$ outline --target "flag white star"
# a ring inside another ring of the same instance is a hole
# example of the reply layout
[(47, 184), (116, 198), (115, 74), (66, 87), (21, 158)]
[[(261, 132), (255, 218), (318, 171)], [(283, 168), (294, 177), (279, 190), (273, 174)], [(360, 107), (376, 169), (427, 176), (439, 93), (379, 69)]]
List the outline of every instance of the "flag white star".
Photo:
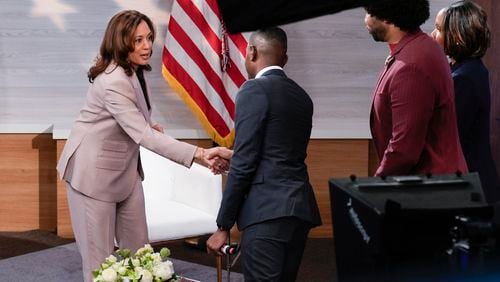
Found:
[(34, 4), (31, 10), (31, 16), (36, 17), (48, 17), (59, 29), (64, 31), (66, 27), (65, 25), (64, 16), (66, 14), (77, 13), (77, 9), (70, 5), (64, 4), (59, 0), (33, 0)]

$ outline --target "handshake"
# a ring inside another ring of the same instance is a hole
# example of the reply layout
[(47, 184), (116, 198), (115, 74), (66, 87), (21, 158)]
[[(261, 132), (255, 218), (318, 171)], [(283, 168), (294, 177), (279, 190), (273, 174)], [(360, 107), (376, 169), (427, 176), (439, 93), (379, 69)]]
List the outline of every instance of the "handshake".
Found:
[[(197, 147), (194, 158), (196, 162), (207, 167), (215, 174), (226, 173), (229, 169), (230, 160), (233, 154), (233, 150), (231, 150), (225, 147), (215, 147), (207, 149), (199, 147)], [(161, 133), (164, 133), (164, 128), (159, 124), (154, 124), (151, 128)]]
[(202, 148), (198, 147), (195, 153), (195, 160), (199, 163), (209, 168), (214, 174), (218, 174), (225, 173), (229, 170), (230, 160), (233, 154), (233, 150), (231, 150), (225, 147), (215, 147), (207, 149)]

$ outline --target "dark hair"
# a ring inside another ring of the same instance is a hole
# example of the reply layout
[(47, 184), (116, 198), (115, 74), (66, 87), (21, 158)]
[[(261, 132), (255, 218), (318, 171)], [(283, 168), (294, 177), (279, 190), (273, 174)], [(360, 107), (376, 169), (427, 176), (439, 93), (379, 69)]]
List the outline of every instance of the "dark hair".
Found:
[(421, 25), (430, 17), (429, 4), (429, 0), (379, 0), (367, 5), (365, 7), (366, 12), (370, 15), (393, 24), (402, 30), (408, 32), (412, 32), (418, 30)]
[(256, 31), (252, 34), (253, 36), (258, 35), (263, 38), (267, 41), (274, 41), (278, 43), (279, 43), (280, 47), (286, 52), (287, 48), (287, 37), (286, 32), (282, 29), (278, 27), (265, 27), (267, 28), (263, 28)]
[(490, 45), (490, 31), (487, 22), (487, 16), (484, 10), (478, 5), (471, 1), (458, 1), (449, 6), (445, 12), (443, 21), (444, 41), (444, 50), (447, 55), (457, 61), (461, 61), (468, 58), (482, 58)]
[[(155, 38), (155, 32), (153, 23), (146, 15), (134, 10), (125, 10), (113, 16), (108, 24), (100, 47), (100, 51), (94, 66), (89, 69), (88, 74), (89, 81), (93, 82), (95, 78), (107, 68), (112, 61), (124, 68), (126, 74), (130, 76), (134, 72), (131, 64), (128, 60), (128, 53), (134, 51), (134, 33), (141, 22), (144, 20), (149, 27), (153, 35), (153, 42)], [(141, 67), (149, 72), (151, 69), (150, 65), (146, 65)]]

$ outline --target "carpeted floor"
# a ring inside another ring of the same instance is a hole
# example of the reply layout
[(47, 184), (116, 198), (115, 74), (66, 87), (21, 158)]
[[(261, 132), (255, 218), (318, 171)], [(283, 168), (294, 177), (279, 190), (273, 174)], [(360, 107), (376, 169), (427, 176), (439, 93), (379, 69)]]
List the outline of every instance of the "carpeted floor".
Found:
[[(28, 281), (45, 282), (77, 282), (82, 281), (81, 260), (78, 250), (75, 243), (71, 243), (63, 245), (6, 259), (0, 260), (0, 265), (1, 281), (6, 282)], [(217, 281), (217, 272), (215, 268), (171, 258), (176, 272), (179, 276), (189, 278), (189, 281)], [(243, 275), (238, 273), (231, 273), (230, 282), (243, 282)], [(225, 273), (223, 273), (223, 280), (227, 281)]]
[[(36, 230), (24, 232), (0, 232), (0, 260), (9, 258), (63, 245), (59, 251), (68, 251), (69, 246), (75, 246), (66, 244), (74, 242), (73, 240), (63, 239), (48, 231)], [(305, 252), (299, 272), (297, 281), (336, 281), (333, 245), (333, 239), (309, 239), (307, 243)], [(203, 251), (204, 246), (197, 247), (189, 245), (182, 241), (175, 241), (152, 245), (155, 249), (159, 249), (164, 246), (168, 247), (171, 251), (173, 260), (175, 259), (196, 264), (215, 267), (215, 258)], [(240, 262), (238, 260), (232, 270), (233, 272), (241, 272)], [(9, 265), (13, 263), (13, 260), (8, 260)], [(7, 265), (4, 260), (4, 267)]]
[(16, 256), (49, 248), (74, 242), (72, 239), (63, 239), (48, 231), (38, 230), (32, 230), (34, 231), (18, 232), (0, 232), (0, 259), (3, 259)]

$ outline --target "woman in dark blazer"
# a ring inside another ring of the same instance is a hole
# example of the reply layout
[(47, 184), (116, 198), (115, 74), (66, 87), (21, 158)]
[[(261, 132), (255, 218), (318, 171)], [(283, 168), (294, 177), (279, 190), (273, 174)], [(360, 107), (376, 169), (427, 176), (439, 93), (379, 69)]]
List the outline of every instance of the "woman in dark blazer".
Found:
[(500, 190), (498, 177), (490, 146), (490, 92), (488, 71), (481, 60), (490, 44), (490, 32), (488, 27), (486, 14), (480, 6), (471, 1), (458, 1), (441, 10), (436, 17), (435, 26), (432, 36), (443, 48), (445, 53), (449, 56), (454, 84), (457, 119), (461, 145), (470, 172), (478, 172), (486, 199), (490, 203), (500, 200)]

